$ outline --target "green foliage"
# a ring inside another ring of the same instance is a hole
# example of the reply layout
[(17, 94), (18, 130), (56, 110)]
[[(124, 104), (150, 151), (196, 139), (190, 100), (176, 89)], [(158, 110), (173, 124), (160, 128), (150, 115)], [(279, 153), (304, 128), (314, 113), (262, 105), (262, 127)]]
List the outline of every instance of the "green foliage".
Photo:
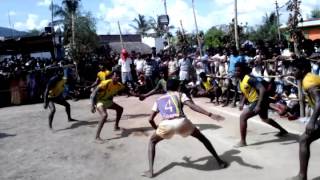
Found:
[(29, 31), (28, 32), (28, 36), (38, 36), (42, 33), (37, 29), (33, 29)]
[(136, 24), (131, 24), (130, 26), (135, 29), (136, 33), (142, 35), (142, 36), (146, 36), (147, 34), (147, 30), (148, 32), (151, 28), (150, 21), (146, 19), (146, 17), (144, 15), (138, 14), (138, 18), (136, 18), (132, 21)]
[(277, 25), (277, 19), (276, 21), (277, 15), (276, 17), (275, 13), (271, 13), (270, 15), (266, 14), (267, 15), (263, 17), (263, 24), (259, 26), (258, 26), (256, 30), (252, 29), (251, 28), (251, 32), (248, 35), (249, 40), (256, 42), (260, 41), (264, 41), (275, 42), (278, 40)]
[(96, 33), (96, 22), (94, 18), (91, 13), (81, 13), (79, 6), (79, 0), (73, 0), (75, 1), (67, 0), (63, 0), (61, 6), (54, 4), (49, 8), (53, 10), (54, 17), (58, 17), (58, 20), (53, 21), (53, 25), (58, 25), (63, 27), (64, 44), (66, 45), (70, 44), (72, 36), (72, 14), (76, 15), (75, 16), (74, 25), (75, 23), (75, 48), (72, 52), (74, 59), (76, 54), (81, 57), (84, 54), (89, 53), (95, 50), (98, 46), (98, 37)]
[(212, 27), (205, 33), (204, 38), (205, 45), (209, 48), (215, 48), (220, 47), (224, 45), (224, 38), (226, 34), (225, 32), (220, 29), (216, 28), (217, 27)]
[(320, 8), (316, 8), (312, 10), (311, 13), (311, 18), (320, 18)]

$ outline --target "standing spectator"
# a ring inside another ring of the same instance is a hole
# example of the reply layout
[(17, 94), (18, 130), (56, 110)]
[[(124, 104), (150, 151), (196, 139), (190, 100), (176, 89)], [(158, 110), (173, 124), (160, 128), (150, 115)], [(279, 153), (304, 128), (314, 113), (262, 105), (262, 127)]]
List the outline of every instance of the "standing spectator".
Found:
[(179, 73), (179, 77), (180, 81), (184, 81), (187, 80), (187, 82), (190, 78), (190, 75), (191, 65), (192, 67), (190, 59), (186, 56), (186, 55), (185, 53), (182, 57), (182, 54), (179, 54), (178, 57), (180, 57), (178, 64), (179, 66), (180, 71)]
[(231, 89), (235, 90), (234, 91), (233, 107), (236, 107), (236, 103), (238, 96), (238, 82), (235, 77), (234, 72), (235, 74), (235, 64), (239, 62), (243, 62), (244, 60), (242, 56), (240, 56), (238, 51), (234, 48), (231, 50), (231, 54), (229, 58), (228, 74), (231, 79), (229, 79), (228, 87), (227, 92), (227, 98), (225, 104), (222, 106), (224, 107), (228, 105), (230, 99), (231, 93)]
[(178, 79), (178, 75), (179, 65), (177, 60), (172, 56), (170, 56), (170, 59), (168, 63), (168, 78), (171, 79)]
[(154, 77), (154, 73), (155, 65), (154, 60), (153, 60), (149, 57), (147, 57), (147, 58), (144, 65), (144, 71), (146, 84), (147, 90), (149, 90), (153, 89), (155, 85), (153, 84), (155, 84), (153, 79)]
[(139, 52), (138, 51), (136, 59), (134, 61), (135, 68), (137, 75), (137, 76), (141, 73), (142, 73), (144, 68), (145, 60), (141, 58), (141, 53)]
[(121, 67), (122, 83), (125, 84), (132, 81), (132, 76), (131, 72), (132, 64), (133, 64), (131, 58), (129, 58), (129, 55), (127, 51), (125, 50), (127, 49), (122, 49), (121, 53), (121, 57), (118, 62), (118, 66), (119, 64)]

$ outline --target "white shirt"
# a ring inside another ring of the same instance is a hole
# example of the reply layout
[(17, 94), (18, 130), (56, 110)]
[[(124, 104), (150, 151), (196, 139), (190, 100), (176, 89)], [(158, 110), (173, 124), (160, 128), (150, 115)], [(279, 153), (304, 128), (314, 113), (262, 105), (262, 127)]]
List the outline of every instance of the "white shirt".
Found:
[(178, 61), (176, 60), (171, 61), (171, 59), (168, 63), (168, 71), (169, 73), (173, 73), (173, 72), (177, 71), (179, 64), (178, 66)]
[(142, 71), (143, 71), (144, 64), (144, 60), (142, 59), (136, 59), (134, 62), (135, 67), (136, 65), (136, 70), (141, 72)]
[(121, 72), (131, 72), (131, 68), (130, 65), (132, 64), (132, 60), (129, 58), (128, 57), (125, 61), (120, 58), (118, 62), (118, 65), (122, 66), (121, 67)]

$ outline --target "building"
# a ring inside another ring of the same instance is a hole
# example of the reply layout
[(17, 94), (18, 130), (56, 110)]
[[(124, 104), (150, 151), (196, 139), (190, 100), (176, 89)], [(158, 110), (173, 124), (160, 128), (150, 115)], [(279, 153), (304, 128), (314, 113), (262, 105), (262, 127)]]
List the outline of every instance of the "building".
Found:
[[(125, 49), (129, 52), (133, 51), (137, 52), (141, 52), (143, 54), (151, 53), (151, 47), (144, 43), (142, 41), (141, 35), (135, 34), (133, 35), (122, 35), (123, 45)], [(100, 43), (100, 45), (106, 45), (110, 46), (111, 49), (119, 53), (121, 52), (122, 46), (120, 39), (120, 35), (99, 35)]]
[[(303, 21), (298, 24), (298, 27), (302, 29), (306, 39), (309, 39), (313, 41), (317, 39), (320, 39), (320, 18), (315, 18), (317, 19), (311, 19)], [(283, 25), (280, 29), (281, 29), (285, 31), (287, 27), (287, 25)]]
[(320, 18), (316, 19), (307, 20), (301, 23), (299, 23), (299, 27), (302, 28), (303, 31), (306, 38), (312, 40), (320, 39)]

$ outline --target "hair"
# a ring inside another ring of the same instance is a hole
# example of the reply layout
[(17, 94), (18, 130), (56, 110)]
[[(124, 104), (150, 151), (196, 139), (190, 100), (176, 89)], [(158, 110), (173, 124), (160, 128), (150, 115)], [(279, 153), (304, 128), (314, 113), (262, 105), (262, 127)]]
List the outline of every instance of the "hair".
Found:
[(248, 63), (242, 62), (237, 62), (235, 65), (235, 67), (238, 67), (242, 69), (240, 70), (246, 74), (250, 74), (252, 70), (247, 64)]
[(112, 75), (117, 75), (121, 77), (121, 72), (118, 70), (114, 70), (113, 72), (112, 70)]
[(201, 72), (199, 75), (200, 78), (205, 78), (206, 77), (206, 73), (205, 72)]
[(291, 66), (298, 69), (306, 72), (310, 72), (311, 70), (311, 66), (310, 62), (306, 59), (302, 57), (303, 58), (298, 58), (291, 62)]
[(180, 83), (179, 80), (173, 79), (171, 79), (167, 81), (167, 90), (170, 91), (178, 91)]

